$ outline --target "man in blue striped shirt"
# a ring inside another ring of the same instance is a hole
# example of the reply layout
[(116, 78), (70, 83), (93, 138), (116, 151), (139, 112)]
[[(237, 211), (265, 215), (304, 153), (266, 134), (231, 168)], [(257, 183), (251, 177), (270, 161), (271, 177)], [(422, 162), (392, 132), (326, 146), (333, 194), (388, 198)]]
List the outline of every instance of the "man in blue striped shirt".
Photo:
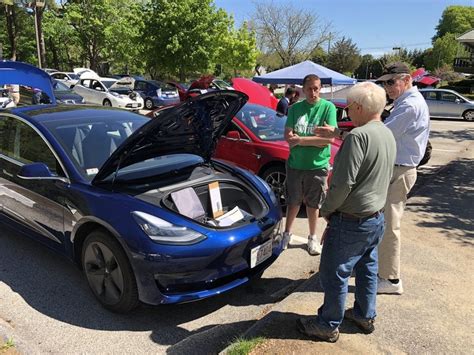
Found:
[(378, 293), (389, 294), (403, 294), (403, 288), (400, 275), (401, 221), (409, 192), (416, 182), (417, 174), (416, 168), (423, 157), (429, 137), (430, 116), (428, 108), (424, 98), (413, 84), (410, 74), (410, 68), (405, 63), (397, 62), (385, 66), (383, 74), (377, 81), (382, 83), (389, 98), (394, 100), (394, 107), (384, 124), (392, 131), (396, 141), (397, 152), (393, 174), (389, 187), (385, 209), (385, 215), (386, 227), (383, 239), (379, 246), (379, 268)]

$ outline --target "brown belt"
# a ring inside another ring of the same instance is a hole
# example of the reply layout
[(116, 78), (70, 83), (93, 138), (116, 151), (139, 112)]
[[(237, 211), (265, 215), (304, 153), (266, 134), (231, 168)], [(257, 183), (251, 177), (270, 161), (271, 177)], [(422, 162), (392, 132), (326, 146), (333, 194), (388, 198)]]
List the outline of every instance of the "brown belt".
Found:
[(352, 220), (357, 220), (368, 219), (377, 217), (384, 212), (384, 211), (383, 207), (382, 209), (375, 212), (369, 215), (361, 217), (354, 215), (342, 212), (336, 211), (333, 215), (340, 216), (345, 219)]

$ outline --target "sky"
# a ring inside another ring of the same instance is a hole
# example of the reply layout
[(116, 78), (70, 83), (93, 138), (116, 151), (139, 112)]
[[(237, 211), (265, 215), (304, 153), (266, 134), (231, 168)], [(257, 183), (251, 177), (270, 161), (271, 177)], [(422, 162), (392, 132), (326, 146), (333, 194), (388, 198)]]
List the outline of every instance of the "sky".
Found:
[[(273, 0), (273, 4), (290, 4), (296, 8), (302, 8), (315, 13), (323, 20), (332, 24), (334, 31), (338, 32), (339, 36), (349, 38), (357, 45), (362, 55), (371, 54), (377, 57), (387, 53), (393, 53), (393, 48), (401, 47), (411, 50), (428, 48), (432, 46), (431, 39), (435, 34), (438, 23), (444, 10), (451, 5), (474, 6), (474, 0), (300, 0), (296, 1), (290, 0)], [(252, 15), (255, 11), (255, 0), (215, 0), (215, 5), (233, 16), (238, 27), (244, 21), (252, 19)]]

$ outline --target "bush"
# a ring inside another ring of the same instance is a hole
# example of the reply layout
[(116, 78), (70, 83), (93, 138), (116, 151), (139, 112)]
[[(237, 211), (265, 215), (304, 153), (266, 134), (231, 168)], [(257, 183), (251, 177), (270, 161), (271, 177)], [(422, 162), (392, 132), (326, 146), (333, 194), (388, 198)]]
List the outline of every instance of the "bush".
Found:
[(474, 79), (466, 79), (454, 82), (450, 82), (445, 86), (441, 86), (440, 88), (453, 90), (458, 92), (462, 94), (470, 94), (474, 93)]

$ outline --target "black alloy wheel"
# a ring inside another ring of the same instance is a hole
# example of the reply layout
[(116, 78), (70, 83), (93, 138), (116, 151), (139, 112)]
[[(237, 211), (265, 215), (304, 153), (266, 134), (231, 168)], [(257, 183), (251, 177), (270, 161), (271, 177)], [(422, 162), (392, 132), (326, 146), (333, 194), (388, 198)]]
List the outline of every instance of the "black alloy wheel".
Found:
[(82, 256), (82, 265), (90, 288), (101, 304), (106, 308), (114, 312), (125, 313), (131, 310), (137, 306), (139, 302), (138, 297), (138, 291), (134, 274), (127, 257), (119, 243), (108, 234), (99, 230), (95, 230), (86, 239), (83, 247)]
[(146, 98), (144, 102), (145, 109), (150, 110), (152, 110), (154, 106), (152, 99), (148, 98)]

